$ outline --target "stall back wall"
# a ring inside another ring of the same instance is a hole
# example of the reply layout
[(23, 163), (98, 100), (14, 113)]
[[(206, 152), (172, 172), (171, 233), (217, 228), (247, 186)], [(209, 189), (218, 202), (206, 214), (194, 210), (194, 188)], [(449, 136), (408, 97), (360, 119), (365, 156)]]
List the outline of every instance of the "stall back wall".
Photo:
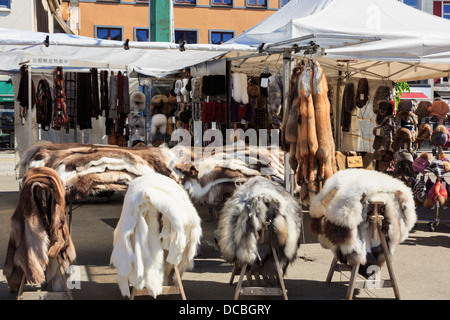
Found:
[[(369, 89), (369, 99), (367, 103), (364, 107), (360, 108), (356, 106), (351, 114), (350, 126), (350, 130), (346, 132), (341, 131), (341, 145), (340, 151), (372, 152), (374, 152), (373, 146), (374, 138), (373, 130), (376, 126), (376, 115), (373, 111), (374, 94), (379, 86), (384, 85), (388, 86), (392, 88), (392, 81), (369, 80), (368, 79)], [(336, 116), (336, 108), (340, 108), (339, 112), (342, 118), (342, 99), (346, 83), (344, 80), (340, 86), (339, 95), (339, 105), (335, 105), (334, 113)], [(359, 78), (351, 78), (346, 80), (354, 83), (355, 91), (355, 97), (358, 84)], [(337, 92), (337, 85), (336, 81), (333, 81), (334, 92)], [(335, 119), (335, 124), (340, 125), (340, 123)]]
[[(32, 107), (31, 144), (29, 142), (29, 135), (28, 116), (23, 124), (20, 115), (21, 107), (17, 99), (21, 75), (17, 73), (11, 76), (15, 96), (14, 109), (15, 114), (14, 121), (15, 156), (16, 178), (20, 179), (25, 173), (19, 164), (22, 157), (23, 153), (28, 146), (38, 143), (62, 143), (79, 142), (93, 144), (108, 144), (108, 136), (105, 135), (105, 117), (99, 116), (99, 119), (91, 118), (92, 122), (92, 129), (76, 130), (76, 139), (74, 129), (70, 129), (67, 134), (65, 129), (59, 130), (50, 129), (49, 131), (40, 130), (36, 120), (36, 107)], [(32, 80), (36, 88), (41, 79), (47, 80), (53, 91), (53, 74), (48, 72), (32, 71)], [(129, 78), (129, 93), (139, 89), (139, 81), (135, 78)]]

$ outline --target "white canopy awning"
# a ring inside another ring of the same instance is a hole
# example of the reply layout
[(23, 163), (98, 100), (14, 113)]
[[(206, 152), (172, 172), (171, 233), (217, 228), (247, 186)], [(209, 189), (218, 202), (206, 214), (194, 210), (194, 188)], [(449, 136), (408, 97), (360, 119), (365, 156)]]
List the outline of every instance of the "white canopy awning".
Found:
[(28, 61), (32, 64), (33, 58), (38, 59), (41, 66), (43, 59), (64, 59), (71, 67), (118, 66), (126, 66), (141, 73), (156, 76), (163, 76), (202, 62), (219, 57), (229, 51), (239, 52), (243, 51), (247, 52), (256, 50), (246, 45), (232, 44), (228, 45), (190, 44), (182, 45), (173, 43), (121, 41), (98, 39), (61, 33), (53, 34), (0, 28), (0, 70), (7, 71), (18, 70), (21, 63)]
[(395, 81), (404, 81), (448, 76), (450, 61), (450, 21), (413, 8), (398, 1), (388, 0), (291, 0), (288, 4), (257, 25), (226, 43), (247, 45), (258, 48), (260, 52), (272, 53), (287, 50), (297, 50), (300, 57), (313, 54), (329, 67), (336, 70), (347, 71), (356, 76), (378, 79), (389, 79)]

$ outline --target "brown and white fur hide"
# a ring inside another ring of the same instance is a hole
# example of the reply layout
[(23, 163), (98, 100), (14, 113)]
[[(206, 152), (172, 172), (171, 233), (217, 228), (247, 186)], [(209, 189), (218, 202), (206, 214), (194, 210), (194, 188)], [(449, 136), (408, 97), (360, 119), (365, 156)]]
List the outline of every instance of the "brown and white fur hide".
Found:
[(196, 251), (199, 244), (202, 232), (198, 214), (187, 194), (180, 185), (170, 178), (156, 173), (151, 173), (135, 179), (131, 182), (127, 191), (118, 225), (114, 231), (114, 245), (111, 257), (111, 264), (117, 268), (117, 281), (123, 296), (130, 296), (129, 284), (137, 289), (146, 288), (155, 299), (162, 291), (162, 286), (174, 284), (174, 265), (178, 266), (180, 273), (193, 268)]
[(50, 259), (57, 259), (65, 270), (76, 258), (75, 248), (70, 236), (69, 229), (66, 221), (65, 200), (65, 192), (63, 184), (55, 171), (50, 168), (32, 168), (25, 173), (17, 207), (11, 219), (11, 230), (3, 272), (11, 290), (17, 289), (21, 283), (22, 275), (25, 274), (27, 282), (31, 284), (41, 284), (52, 279), (46, 274)]
[(202, 161), (195, 161), (195, 156), (194, 152), (191, 148), (181, 147), (176, 147), (171, 150), (173, 157), (170, 166), (178, 177), (180, 175), (180, 182), (195, 203), (216, 204), (225, 200), (232, 194), (237, 184), (242, 184), (250, 178), (257, 176), (262, 176), (283, 185), (284, 177), (284, 172), (283, 161), (284, 153), (278, 149), (274, 150), (248, 146), (243, 147), (235, 147), (229, 153), (227, 149), (213, 151), (209, 153), (204, 149), (198, 150), (203, 153)]
[[(363, 266), (375, 265), (382, 266), (385, 261), (379, 238), (373, 238), (368, 218), (373, 210), (370, 200), (374, 197), (383, 198), (386, 204), (379, 211), (384, 216), (382, 230), (386, 237), (390, 253), (394, 254), (397, 245), (406, 239), (417, 219), (414, 199), (411, 189), (401, 181), (383, 173), (371, 170), (359, 169), (347, 169), (339, 171), (326, 182), (319, 194), (312, 199), (310, 208), (311, 222), (311, 230), (318, 234), (320, 243), (324, 248), (331, 249), (338, 260), (353, 266), (358, 262)], [(333, 197), (332, 190), (336, 192)]]
[(179, 146), (170, 149), (164, 146), (156, 147), (138, 145), (134, 147), (127, 148), (104, 145), (94, 145), (69, 143), (67, 144), (35, 145), (26, 150), (21, 163), (25, 167), (50, 167), (57, 171), (65, 185), (68, 199), (73, 200), (82, 200), (90, 196), (94, 196), (105, 191), (126, 191), (129, 184), (136, 178), (154, 172), (170, 177), (185, 187), (192, 199), (197, 203), (216, 204), (217, 200), (225, 198), (233, 192), (236, 183), (241, 183), (253, 176), (263, 176), (282, 184), (284, 180), (284, 169), (283, 165), (284, 153), (279, 149), (262, 148), (249, 146), (235, 147), (231, 151), (225, 148), (221, 151), (200, 148), (201, 161), (196, 161), (195, 148)]
[(294, 197), (290, 194), (280, 185), (262, 177), (253, 177), (236, 189), (231, 198), (227, 200), (220, 215), (219, 224), (219, 243), (223, 257), (229, 263), (248, 264), (252, 271), (274, 271), (275, 265), (271, 249), (272, 245), (277, 253), (281, 268), (284, 273), (289, 263), (295, 259), (300, 243), (301, 224), (302, 222), (301, 207)]
[(93, 196), (103, 191), (124, 191), (132, 180), (137, 177), (154, 171), (167, 176), (171, 176), (172, 172), (168, 167), (166, 158), (159, 148), (143, 146), (138, 145), (131, 148), (100, 145), (69, 143), (61, 144), (35, 145), (26, 150), (21, 162), (22, 166), (31, 168), (38, 167), (50, 167), (57, 171), (67, 190), (67, 199), (81, 200), (89, 196)]

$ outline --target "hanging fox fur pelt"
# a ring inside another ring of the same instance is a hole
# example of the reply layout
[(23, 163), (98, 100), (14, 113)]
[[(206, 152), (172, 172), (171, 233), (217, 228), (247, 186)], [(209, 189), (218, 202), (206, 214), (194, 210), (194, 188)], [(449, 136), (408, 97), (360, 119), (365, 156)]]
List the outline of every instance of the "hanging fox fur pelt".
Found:
[(289, 153), (289, 160), (290, 168), (296, 173), (298, 162), (296, 156), (296, 149), (298, 137), (298, 113), (297, 106), (298, 92), (298, 88), (300, 76), (304, 68), (305, 62), (302, 60), (297, 67), (295, 67), (290, 78), (288, 98), (287, 101), (287, 109), (283, 118), (281, 129), (281, 145), (283, 149)]
[(297, 178), (297, 182), (301, 187), (301, 198), (306, 204), (311, 196), (320, 191), (321, 185), (337, 171), (334, 140), (332, 132), (330, 102), (328, 96), (328, 86), (326, 77), (319, 63), (315, 60), (309, 60), (306, 64), (304, 69), (300, 77), (299, 88), (299, 96), (297, 100), (297, 107), (299, 116), (298, 137), (296, 148), (296, 158), (298, 161)]
[(382, 230), (386, 237), (390, 253), (394, 254), (397, 245), (406, 239), (417, 219), (413, 194), (410, 188), (401, 181), (383, 173), (371, 170), (359, 169), (347, 169), (339, 171), (326, 182), (319, 194), (312, 199), (310, 208), (311, 222), (311, 230), (318, 234), (319, 241), (324, 248), (331, 249), (336, 257), (340, 262), (352, 265), (359, 263), (363, 266), (376, 265), (381, 266), (385, 263), (385, 258), (381, 248), (379, 237), (373, 238), (368, 218), (374, 208), (369, 201), (375, 197), (384, 199), (386, 204), (380, 207), (379, 213), (384, 216)]
[(28, 283), (35, 285), (50, 281), (54, 275), (47, 272), (50, 259), (57, 259), (65, 271), (76, 258), (75, 248), (70, 236), (69, 229), (66, 221), (65, 200), (65, 192), (63, 184), (56, 172), (50, 168), (32, 168), (25, 173), (17, 207), (11, 219), (11, 230), (3, 272), (11, 290), (16, 290), (19, 286), (24, 273)]
[(199, 217), (186, 192), (174, 180), (154, 172), (135, 179), (131, 182), (125, 196), (121, 215), (117, 226), (114, 232), (113, 250), (111, 256), (111, 264), (117, 268), (117, 281), (123, 296), (130, 296), (129, 284), (137, 289), (146, 288), (154, 298), (162, 292), (162, 286), (174, 284), (174, 265), (178, 266), (180, 273), (193, 268), (194, 258), (202, 233)]
[(321, 181), (325, 181), (333, 175), (337, 170), (335, 154), (335, 147), (331, 125), (330, 110), (330, 102), (328, 98), (328, 85), (326, 77), (319, 63), (314, 60), (313, 63), (314, 67), (313, 72), (314, 77), (313, 88), (313, 97), (315, 112), (316, 127), (318, 143), (317, 157), (319, 169), (318, 172), (318, 179)]
[[(301, 207), (294, 197), (290, 194), (280, 185), (262, 177), (253, 177), (243, 184), (237, 187), (231, 198), (227, 200), (221, 212), (218, 226), (219, 230), (219, 243), (223, 257), (228, 263), (248, 264), (250, 269), (254, 271), (274, 270), (275, 266), (271, 248), (272, 245), (277, 253), (281, 268), (284, 273), (289, 263), (294, 260), (300, 244), (301, 223), (302, 223)], [(263, 230), (267, 224), (267, 229)]]

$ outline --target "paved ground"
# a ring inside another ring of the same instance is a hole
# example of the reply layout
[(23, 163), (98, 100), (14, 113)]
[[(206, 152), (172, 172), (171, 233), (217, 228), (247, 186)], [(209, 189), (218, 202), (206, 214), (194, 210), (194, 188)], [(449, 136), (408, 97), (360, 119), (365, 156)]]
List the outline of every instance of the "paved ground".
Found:
[[(77, 251), (77, 259), (76, 264), (79, 268), (81, 277), (80, 288), (71, 290), (75, 300), (123, 300), (115, 280), (115, 269), (109, 265), (110, 256), (112, 249), (113, 229), (120, 216), (122, 197), (114, 197), (113, 199), (92, 201), (87, 203), (74, 204), (72, 237)], [(442, 222), (434, 232), (430, 231), (426, 223), (418, 223), (405, 242), (400, 245), (394, 255), (393, 264), (402, 299), (407, 300), (450, 300), (450, 227)], [(333, 257), (331, 252), (323, 248), (318, 244), (316, 236), (309, 231), (309, 216), (306, 210), (304, 216), (305, 226), (304, 239), (298, 252), (298, 258), (288, 269), (285, 279), (289, 300), (344, 300), (348, 281), (349, 272), (335, 273), (331, 284), (324, 283)], [(211, 215), (207, 207), (198, 207), (202, 221), (203, 235), (201, 253), (196, 257), (194, 269), (183, 274), (183, 283), (188, 300), (232, 300), (237, 279), (233, 285), (229, 284), (232, 266), (224, 262), (214, 244), (213, 233), (217, 226), (217, 219)], [(13, 175), (0, 175), (0, 269), (3, 268), (9, 234), (9, 219), (17, 205), (18, 195), (18, 183)], [(393, 288), (355, 290), (355, 300), (379, 299), (394, 299)], [(15, 294), (10, 292), (0, 270), (0, 300), (8, 300), (15, 299)], [(434, 217), (434, 211), (418, 208), (419, 221)], [(450, 220), (450, 209), (445, 208), (440, 211), (440, 220)], [(179, 300), (180, 296), (159, 296), (157, 300)], [(256, 298), (265, 302), (269, 299), (280, 300), (280, 297)], [(152, 299), (147, 296), (138, 299)], [(383, 270), (382, 275), (387, 274), (387, 270)]]

